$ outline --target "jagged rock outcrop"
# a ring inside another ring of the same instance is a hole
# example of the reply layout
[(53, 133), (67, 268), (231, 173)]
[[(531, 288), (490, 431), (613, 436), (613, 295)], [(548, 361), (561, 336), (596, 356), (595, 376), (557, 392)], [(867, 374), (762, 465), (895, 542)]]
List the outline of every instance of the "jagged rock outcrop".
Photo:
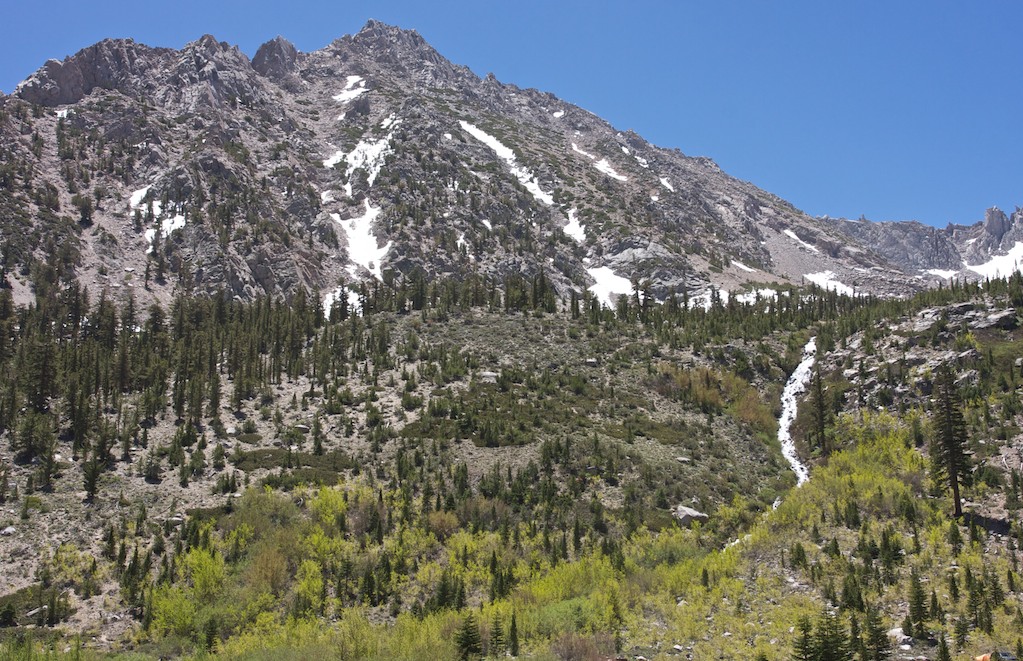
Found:
[(776, 196), (727, 175), (712, 160), (658, 147), (546, 92), (518, 87), (449, 62), (417, 33), (370, 20), (359, 33), (342, 37), (321, 50), (302, 54), (282, 36), (263, 44), (251, 60), (237, 48), (206, 35), (179, 50), (152, 48), (127, 40), (105, 40), (60, 62), (49, 61), (3, 102), (8, 109), (0, 130), (12, 176), (0, 194), (0, 228), (9, 238), (7, 275), (29, 288), (36, 264), (63, 249), (60, 265), (91, 286), (160, 299), (180, 287), (204, 291), (225, 288), (237, 297), (289, 296), (300, 286), (331, 296), (360, 281), (401, 282), (413, 277), (478, 277), (502, 284), (510, 277), (545, 277), (562, 298), (572, 289), (609, 305), (638, 286), (660, 300), (673, 291), (709, 305), (711, 289), (736, 291), (813, 283), (840, 290), (899, 296), (927, 284), (914, 278), (921, 269), (959, 269), (967, 247), (988, 254), (1015, 242), (1021, 223), (992, 217), (985, 230), (936, 230), (915, 224), (853, 223), (810, 218)]

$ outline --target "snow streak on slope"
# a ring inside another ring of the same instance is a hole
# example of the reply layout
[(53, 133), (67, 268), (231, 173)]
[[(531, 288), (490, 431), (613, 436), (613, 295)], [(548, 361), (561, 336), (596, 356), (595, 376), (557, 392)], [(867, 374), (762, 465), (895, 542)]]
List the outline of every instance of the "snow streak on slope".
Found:
[(621, 175), (616, 172), (606, 159), (602, 159), (593, 166), (599, 171), (619, 181), (627, 181), (627, 177)]
[(827, 290), (833, 290), (840, 294), (854, 296), (854, 290), (850, 287), (836, 280), (836, 274), (831, 271), (825, 271), (823, 272), (807, 274), (804, 277), (811, 282)]
[(487, 146), (508, 165), (512, 173), (527, 190), (539, 201), (549, 206), (553, 204), (553, 196), (549, 193), (544, 192), (540, 187), (534, 175), (527, 169), (517, 164), (514, 152), (494, 137), (468, 122), (460, 120), (461, 127), (472, 136)]
[(574, 141), (571, 145), (572, 148), (575, 152), (585, 156), (594, 161), (596, 158), (594, 155), (587, 152), (580, 148)]
[(565, 234), (571, 237), (579, 243), (584, 243), (586, 238), (584, 228), (577, 218), (577, 209), (572, 209), (568, 211), (569, 222), (564, 229)]
[(603, 305), (609, 308), (614, 308), (614, 302), (612, 296), (632, 294), (632, 285), (629, 280), (616, 274), (608, 267), (603, 267), (586, 269), (588, 274), (597, 282), (588, 288)]
[(1016, 242), (1006, 255), (1000, 255), (992, 257), (989, 261), (978, 265), (974, 265), (964, 264), (966, 268), (971, 270), (986, 278), (993, 278), (1006, 277), (1019, 270), (1022, 262), (1023, 264), (1023, 242)]
[[(343, 160), (347, 163), (346, 177), (350, 179), (354, 171), (361, 168), (367, 170), (367, 183), (372, 186), (379, 174), (390, 151), (389, 146), (393, 136), (393, 131), (378, 140), (360, 141), (350, 153), (340, 149), (333, 155), (323, 161), (324, 168), (332, 168)], [(380, 124), (382, 128), (394, 127), (402, 122), (391, 115)], [(350, 194), (350, 181), (346, 188)]]
[(731, 264), (742, 270), (746, 272), (750, 272), (751, 273), (756, 271), (756, 270), (738, 261), (739, 260), (732, 259)]
[(338, 94), (333, 96), (333, 99), (338, 102), (345, 103), (350, 102), (368, 90), (365, 86), (365, 81), (361, 76), (355, 75), (349, 75), (344, 90)]
[(790, 464), (797, 479), (797, 487), (807, 481), (809, 477), (808, 469), (799, 459), (796, 453), (795, 445), (791, 435), (791, 427), (796, 417), (798, 401), (797, 397), (805, 391), (810, 379), (815, 360), (816, 346), (816, 338), (811, 338), (804, 348), (802, 361), (796, 368), (786, 383), (781, 397), (782, 411), (779, 421), (778, 439), (781, 445), (783, 455)]
[(793, 231), (789, 229), (785, 229), (783, 232), (802, 246), (813, 252), (819, 252), (819, 250), (814, 246), (804, 241), (797, 236)]
[(663, 186), (671, 192), (676, 192), (673, 186), (667, 178), (661, 176), (660, 182)]
[(376, 237), (372, 234), (371, 227), (373, 222), (379, 215), (382, 210), (378, 207), (372, 207), (368, 199), (365, 202), (366, 211), (363, 216), (341, 221), (339, 214), (331, 214), (332, 218), (341, 226), (347, 238), (349, 259), (353, 264), (348, 267), (348, 272), (353, 278), (357, 276), (358, 271), (356, 265), (364, 266), (377, 280), (382, 280), (381, 267), (380, 263), (393, 244), (390, 240), (384, 247), (378, 247)]

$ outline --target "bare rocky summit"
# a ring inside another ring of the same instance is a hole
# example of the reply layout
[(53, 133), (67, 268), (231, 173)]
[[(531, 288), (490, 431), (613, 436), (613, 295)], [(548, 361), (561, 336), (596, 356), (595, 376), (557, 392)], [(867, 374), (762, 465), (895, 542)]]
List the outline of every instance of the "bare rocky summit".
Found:
[(978, 276), (962, 267), (1010, 251), (1018, 237), (1018, 215), (991, 214), (982, 225), (937, 230), (914, 223), (858, 223), (811, 218), (780, 198), (726, 174), (711, 160), (656, 146), (548, 93), (516, 87), (449, 62), (418, 34), (370, 20), (361, 31), (306, 54), (280, 36), (260, 46), (252, 61), (237, 48), (206, 35), (178, 50), (145, 46), (130, 40), (104, 40), (62, 61), (51, 60), (1, 101), (0, 137), (5, 165), (0, 182), (6, 282), (25, 299), (39, 280), (41, 264), (54, 263), (93, 289), (133, 291), (138, 299), (165, 300), (177, 289), (209, 292), (224, 287), (241, 300), (263, 295), (291, 296), (297, 286), (317, 290), (328, 307), (358, 282), (391, 282), (395, 279), (480, 276), (495, 281), (543, 272), (562, 297), (590, 292), (606, 304), (640, 286), (661, 300), (673, 292), (709, 301), (712, 288), (734, 292), (815, 283), (829, 288), (890, 296), (911, 293), (941, 278), (921, 271), (937, 269)]

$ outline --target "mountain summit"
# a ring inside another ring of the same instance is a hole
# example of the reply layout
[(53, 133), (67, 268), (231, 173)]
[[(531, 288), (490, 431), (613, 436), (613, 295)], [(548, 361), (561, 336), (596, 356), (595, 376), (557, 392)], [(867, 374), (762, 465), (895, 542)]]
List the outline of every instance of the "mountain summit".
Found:
[[(300, 52), (282, 36), (266, 42), (251, 60), (237, 48), (206, 35), (180, 49), (154, 48), (126, 40), (105, 40), (61, 61), (51, 60), (0, 102), (4, 169), (0, 189), (6, 283), (25, 295), (44, 278), (74, 276), (91, 288), (134, 290), (138, 298), (165, 299), (178, 287), (201, 292), (225, 288), (238, 298), (290, 294), (298, 287), (319, 290), (328, 307), (359, 283), (471, 276), (493, 281), (543, 274), (560, 296), (591, 296), (610, 306), (616, 296), (641, 289), (660, 300), (675, 294), (709, 302), (715, 289), (737, 294), (811, 282), (837, 291), (899, 296), (952, 276), (968, 263), (983, 264), (1017, 246), (1018, 217), (991, 216), (981, 225), (937, 230), (914, 224), (857, 223), (811, 218), (782, 199), (722, 172), (712, 161), (656, 146), (552, 95), (482, 77), (445, 59), (417, 33), (370, 20), (362, 30), (309, 54)], [(59, 273), (41, 276), (41, 264), (54, 263)]]

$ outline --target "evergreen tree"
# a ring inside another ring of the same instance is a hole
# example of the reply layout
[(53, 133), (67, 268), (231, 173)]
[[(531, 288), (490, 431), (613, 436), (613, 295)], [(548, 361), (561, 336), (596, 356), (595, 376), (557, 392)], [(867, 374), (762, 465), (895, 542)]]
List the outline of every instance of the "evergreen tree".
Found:
[(459, 630), (456, 635), (456, 642), (459, 652), (459, 658), (463, 661), (478, 658), (482, 656), (482, 643), (478, 624), (474, 615), (471, 611), (465, 617)]
[(815, 637), (819, 661), (852, 661), (852, 656), (849, 646), (848, 635), (842, 622), (837, 614), (827, 610), (822, 615), (818, 623)]
[(813, 625), (808, 617), (804, 616), (797, 621), (797, 636), (794, 646), (793, 661), (820, 661), (817, 642), (814, 636)]
[(883, 661), (891, 657), (892, 653), (891, 645), (879, 613), (876, 607), (867, 607), (863, 627), (863, 636), (866, 653), (862, 661)]
[(952, 659), (945, 635), (942, 632), (939, 642), (938, 653), (937, 651), (936, 661), (952, 661)]
[(967, 431), (959, 400), (959, 394), (955, 385), (951, 367), (946, 364), (939, 369), (935, 385), (936, 400), (933, 415), (934, 436), (931, 445), (931, 457), (934, 474), (940, 479), (947, 481), (953, 495), (954, 517), (959, 518), (963, 515), (960, 492), (960, 479), (969, 473), (969, 461), (966, 453)]
[(508, 649), (512, 657), (517, 657), (519, 654), (519, 644), (516, 614), (513, 612), (508, 635)]
[(909, 610), (908, 620), (911, 624), (911, 631), (904, 632), (909, 636), (923, 638), (925, 633), (924, 624), (927, 616), (926, 601), (926, 596), (918, 575), (913, 568), (910, 575)]

